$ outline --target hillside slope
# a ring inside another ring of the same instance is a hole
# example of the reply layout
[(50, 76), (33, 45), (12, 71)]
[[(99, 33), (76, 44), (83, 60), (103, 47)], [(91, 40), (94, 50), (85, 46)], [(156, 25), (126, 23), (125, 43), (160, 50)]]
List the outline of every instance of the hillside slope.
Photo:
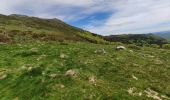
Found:
[(156, 35), (166, 39), (170, 41), (170, 31), (162, 31), (164, 32), (159, 32), (153, 33)]
[(151, 44), (156, 44), (160, 45), (161, 44), (165, 44), (169, 42), (165, 39), (159, 36), (157, 36), (153, 34), (125, 34), (123, 35), (115, 35), (105, 36), (105, 39), (112, 42), (120, 42), (128, 44), (134, 44), (138, 45), (142, 46), (140, 45)]
[(65, 23), (60, 20), (56, 19), (43, 19), (34, 17), (30, 17), (22, 15), (18, 15), (14, 14), (12, 15), (7, 16), (5, 15), (0, 15), (0, 42), (7, 42), (13, 40), (19, 40), (21, 41), (33, 39), (39, 40), (43, 40), (50, 41), (48, 40), (60, 41), (69, 40), (76, 41), (80, 41), (97, 42), (104, 42), (104, 41), (99, 35), (93, 34), (87, 31), (71, 26)]
[[(57, 19), (43, 19), (19, 15), (9, 15), (11, 16), (0, 15), (0, 100), (170, 100), (170, 76), (170, 46), (168, 43), (161, 48), (155, 45), (143, 46), (130, 45), (133, 43), (140, 45), (151, 43), (165, 43), (166, 41), (162, 38), (151, 35), (125, 35), (117, 36), (117, 38), (113, 37), (116, 42), (122, 42), (127, 44), (117, 43), (99, 44), (107, 42), (100, 36), (71, 26)], [(82, 41), (80, 42), (70, 42), (72, 41)], [(57, 42), (62, 41), (64, 42)]]
[(84, 43), (68, 43), (67, 45), (63, 45), (58, 43), (50, 43), (43, 42), (39, 43), (19, 44), (10, 44), (4, 45), (0, 44), (0, 100), (169, 100), (170, 98), (170, 49), (162, 49), (147, 47), (140, 48), (136, 49), (128, 46), (125, 47), (128, 49), (119, 51), (113, 48), (117, 47), (114, 45), (107, 45)]

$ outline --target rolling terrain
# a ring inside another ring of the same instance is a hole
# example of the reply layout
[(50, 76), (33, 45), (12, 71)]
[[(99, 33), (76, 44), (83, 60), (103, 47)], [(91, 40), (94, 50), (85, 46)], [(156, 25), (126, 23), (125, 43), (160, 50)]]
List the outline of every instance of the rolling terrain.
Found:
[(170, 31), (162, 31), (164, 32), (159, 32), (153, 33), (156, 35), (166, 39), (169, 41), (170, 41)]
[(92, 100), (159, 100), (169, 100), (170, 98), (170, 57), (170, 49), (162, 49), (150, 47), (144, 47), (136, 48), (133, 46), (127, 45), (123, 45), (128, 49), (119, 51), (115, 49), (118, 44), (112, 45), (95, 44), (87, 43), (67, 43), (63, 44), (54, 42), (55, 43), (40, 42), (42, 43), (36, 42), (38, 43), (16, 44), (0, 44), (0, 95), (1, 93), (0, 99), (3, 100), (85, 100), (83, 99)]
[(105, 38), (105, 40), (113, 42), (121, 42), (127, 44), (134, 44), (139, 46), (148, 45), (155, 44), (159, 45), (166, 44), (169, 42), (164, 38), (153, 34), (125, 34), (121, 35), (112, 35), (103, 37)]
[(30, 16), (12, 14), (12, 15), (7, 16), (5, 15), (0, 15), (0, 42), (21, 42), (33, 40), (53, 41), (66, 41), (64, 40), (73, 41), (91, 42), (96, 43), (101, 42), (105, 42), (102, 38), (102, 37), (96, 34), (91, 33), (87, 31), (74, 27), (67, 24), (58, 19), (45, 19), (34, 17), (28, 17)]
[(104, 37), (69, 25), (57, 19), (45, 19), (14, 14), (8, 16), (4, 15), (0, 15), (0, 100), (170, 100), (170, 44), (164, 39), (151, 34), (143, 35), (130, 35), (112, 36)]

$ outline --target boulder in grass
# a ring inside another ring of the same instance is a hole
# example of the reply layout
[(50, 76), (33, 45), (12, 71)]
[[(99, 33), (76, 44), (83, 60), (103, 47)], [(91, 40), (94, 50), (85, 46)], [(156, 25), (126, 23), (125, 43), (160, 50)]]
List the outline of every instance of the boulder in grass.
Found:
[(1, 76), (0, 75), (0, 80), (5, 80), (3, 79), (7, 78), (7, 75), (5, 74)]
[(116, 50), (126, 50), (126, 47), (122, 46), (118, 46), (117, 45)]
[(56, 78), (57, 74), (50, 74), (49, 77), (54, 78)]
[(59, 57), (62, 59), (68, 58), (68, 56), (67, 55), (62, 53), (62, 55), (61, 53)]
[(41, 56), (37, 58), (37, 61), (43, 60), (46, 56), (47, 55), (41, 55)]
[(0, 42), (0, 45), (6, 45), (8, 43)]
[(27, 69), (28, 71), (32, 71), (33, 69), (33, 67), (28, 67)]
[(138, 80), (138, 78), (136, 76), (132, 75), (132, 78), (136, 80)]
[(90, 76), (89, 78), (89, 82), (92, 84), (96, 85), (96, 77), (94, 76)]
[(31, 48), (30, 51), (36, 53), (38, 52), (38, 49), (36, 48)]
[(130, 95), (137, 96), (142, 96), (144, 94), (142, 92), (138, 92), (137, 88), (133, 87), (131, 89), (130, 87), (127, 91)]
[(164, 100), (159, 96), (160, 94), (159, 93), (149, 88), (148, 89), (144, 91), (147, 95), (146, 96), (155, 100)]
[(105, 49), (100, 49), (98, 50), (97, 50), (93, 53), (100, 54), (106, 54), (106, 53)]
[(60, 88), (64, 88), (66, 87), (62, 84), (60, 84)]
[(76, 71), (74, 70), (68, 70), (65, 74), (65, 76), (74, 77), (78, 76), (77, 75)]

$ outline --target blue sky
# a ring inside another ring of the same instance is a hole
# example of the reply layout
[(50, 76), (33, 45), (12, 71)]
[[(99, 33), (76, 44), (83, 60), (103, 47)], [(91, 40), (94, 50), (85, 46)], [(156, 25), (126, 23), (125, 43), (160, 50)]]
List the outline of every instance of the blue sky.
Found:
[(170, 0), (1, 0), (0, 7), (0, 13), (3, 14), (9, 15), (10, 14), (20, 14), (40, 17), (45, 18), (58, 18), (70, 24), (90, 31), (96, 33), (104, 35), (117, 34), (124, 34), (129, 33), (133, 34), (142, 33), (148, 33), (153, 32), (170, 30)]

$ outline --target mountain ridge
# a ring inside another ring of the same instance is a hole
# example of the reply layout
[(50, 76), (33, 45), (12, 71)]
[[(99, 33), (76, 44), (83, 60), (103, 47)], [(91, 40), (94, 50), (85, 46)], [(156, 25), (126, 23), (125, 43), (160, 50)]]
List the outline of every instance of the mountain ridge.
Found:
[(34, 40), (53, 41), (76, 41), (83, 42), (100, 43), (119, 42), (130, 44), (133, 42), (133, 43), (138, 45), (145, 44), (160, 44), (160, 42), (164, 44), (166, 40), (164, 39), (160, 36), (153, 34), (138, 34), (116, 35), (104, 36), (92, 33), (88, 31), (70, 25), (56, 18), (50, 19), (41, 18), (24, 15), (13, 14), (9, 15), (2, 15), (1, 13), (0, 18), (0, 31), (1, 35), (0, 42), (9, 42), (14, 41), (16, 42), (21, 41), (19, 42), (26, 41), (30, 41), (30, 39)]
[[(72, 26), (56, 18), (54, 19), (46, 19), (35, 17), (30, 17), (25, 15), (21, 15), (13, 14), (8, 16), (6, 15), (0, 15), (0, 29), (1, 33), (7, 33), (8, 37), (13, 38), (15, 37), (10, 37), (12, 32), (18, 35), (31, 35), (31, 37), (36, 39), (40, 39), (44, 40), (43, 38), (47, 38), (45, 40), (49, 40), (62, 41), (66, 40), (75, 41), (81, 41), (97, 43), (98, 42), (105, 42), (100, 35), (95, 34), (85, 30)], [(18, 34), (19, 33), (21, 34)]]
[(170, 30), (168, 31), (164, 31), (152, 33), (163, 38), (168, 39), (166, 40), (170, 41)]
[(168, 43), (169, 42), (165, 39), (159, 36), (157, 36), (153, 34), (125, 34), (121, 35), (112, 35), (103, 37), (108, 41), (115, 42), (121, 42), (127, 44), (135, 44), (141, 46), (145, 45), (156, 44), (160, 45)]

